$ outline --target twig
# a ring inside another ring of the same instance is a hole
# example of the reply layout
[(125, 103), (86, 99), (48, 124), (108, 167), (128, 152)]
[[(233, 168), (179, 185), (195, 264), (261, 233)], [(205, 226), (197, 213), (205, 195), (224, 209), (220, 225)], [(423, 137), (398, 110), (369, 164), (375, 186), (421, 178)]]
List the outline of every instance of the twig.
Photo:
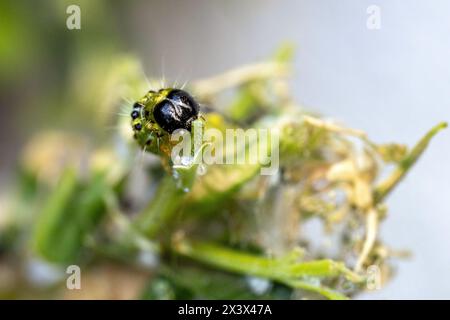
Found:
[(377, 210), (373, 208), (368, 211), (366, 218), (366, 237), (364, 243), (363, 248), (359, 256), (356, 264), (354, 270), (355, 272), (359, 272), (370, 253), (376, 240), (378, 228), (378, 215)]
[(277, 62), (268, 62), (266, 63), (262, 63), (244, 66), (227, 72), (217, 76), (198, 81), (192, 84), (193, 91), (200, 96), (211, 96), (228, 88), (252, 81), (257, 80), (270, 78), (287, 76), (289, 72), (288, 66), (286, 64)]
[(366, 133), (360, 130), (344, 127), (338, 125), (334, 123), (317, 118), (306, 115), (303, 115), (303, 120), (309, 124), (316, 127), (328, 130), (329, 131), (346, 134), (360, 138), (365, 139), (367, 138)]
[(195, 260), (229, 271), (249, 275), (267, 278), (285, 284), (294, 288), (300, 288), (319, 293), (331, 299), (341, 299), (346, 297), (339, 293), (318, 284), (308, 282), (306, 278), (314, 278), (335, 277), (343, 274), (350, 281), (357, 283), (363, 282), (364, 278), (348, 269), (343, 264), (328, 259), (303, 262), (298, 262), (290, 256), (289, 259), (283, 258), (271, 258), (259, 256), (241, 252), (214, 244), (198, 242), (189, 242), (185, 240), (179, 240), (173, 244), (174, 251)]
[(374, 195), (375, 203), (381, 202), (394, 188), (404, 177), (411, 167), (412, 167), (422, 154), (428, 145), (430, 141), (438, 132), (447, 127), (447, 122), (442, 122), (437, 125), (430, 130), (416, 145), (411, 151), (399, 164), (392, 174), (385, 180), (378, 185), (375, 189)]

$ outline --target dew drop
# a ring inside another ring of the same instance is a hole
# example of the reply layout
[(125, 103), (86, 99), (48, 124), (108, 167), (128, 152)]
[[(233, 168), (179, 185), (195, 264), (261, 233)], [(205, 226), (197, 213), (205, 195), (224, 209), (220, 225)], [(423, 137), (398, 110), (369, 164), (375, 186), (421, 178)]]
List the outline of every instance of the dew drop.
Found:
[(246, 279), (251, 291), (257, 295), (261, 295), (265, 293), (272, 288), (272, 284), (269, 280), (261, 278), (255, 277), (247, 277)]

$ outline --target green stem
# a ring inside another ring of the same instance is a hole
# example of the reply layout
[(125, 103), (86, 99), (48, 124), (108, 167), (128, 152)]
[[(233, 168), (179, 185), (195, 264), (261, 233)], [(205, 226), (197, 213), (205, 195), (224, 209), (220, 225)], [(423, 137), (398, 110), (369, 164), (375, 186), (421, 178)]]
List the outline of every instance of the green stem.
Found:
[(64, 226), (71, 203), (73, 203), (74, 196), (79, 188), (79, 182), (75, 170), (69, 168), (64, 171), (56, 188), (51, 193), (42, 211), (38, 216), (35, 225), (31, 243), (35, 252), (40, 256), (52, 261), (57, 261), (64, 260), (66, 255), (65, 248), (59, 238), (60, 231)]
[(177, 211), (186, 194), (183, 190), (178, 187), (173, 177), (167, 174), (162, 180), (154, 197), (147, 207), (137, 218), (134, 223), (134, 226), (141, 232), (150, 238), (154, 238), (158, 233), (171, 219)]
[(301, 289), (318, 293), (331, 300), (348, 300), (348, 297), (336, 291), (331, 289), (324, 286), (312, 284), (304, 281), (294, 280), (296, 281), (279, 281), (281, 282), (288, 286), (292, 287), (293, 288)]
[(309, 283), (305, 278), (312, 277), (320, 278), (327, 277), (335, 277), (343, 274), (348, 280), (355, 282), (361, 282), (365, 279), (346, 268), (343, 264), (330, 260), (320, 260), (305, 262), (298, 262), (291, 259), (280, 259), (257, 256), (240, 252), (217, 245), (207, 243), (182, 241), (174, 244), (174, 249), (177, 253), (198, 261), (232, 272), (267, 278), (276, 281), (280, 282), (295, 288), (300, 288), (320, 293), (329, 298), (343, 298), (344, 296), (318, 284)]
[(386, 180), (382, 182), (376, 187), (375, 192), (375, 202), (377, 203), (382, 201), (394, 188), (404, 177), (409, 170), (416, 162), (420, 157), (425, 150), (429, 143), (432, 138), (441, 130), (447, 127), (447, 123), (443, 122), (437, 125), (430, 130), (415, 146), (407, 156), (402, 160), (394, 171)]

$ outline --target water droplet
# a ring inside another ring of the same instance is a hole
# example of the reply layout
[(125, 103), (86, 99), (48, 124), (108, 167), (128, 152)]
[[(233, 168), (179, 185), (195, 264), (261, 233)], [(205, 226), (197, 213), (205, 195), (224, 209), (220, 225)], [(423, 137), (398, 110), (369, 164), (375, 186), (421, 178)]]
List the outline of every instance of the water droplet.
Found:
[(247, 277), (246, 279), (249, 286), (253, 293), (258, 294), (256, 295), (261, 295), (267, 292), (272, 287), (272, 283), (268, 280), (263, 278), (253, 277)]

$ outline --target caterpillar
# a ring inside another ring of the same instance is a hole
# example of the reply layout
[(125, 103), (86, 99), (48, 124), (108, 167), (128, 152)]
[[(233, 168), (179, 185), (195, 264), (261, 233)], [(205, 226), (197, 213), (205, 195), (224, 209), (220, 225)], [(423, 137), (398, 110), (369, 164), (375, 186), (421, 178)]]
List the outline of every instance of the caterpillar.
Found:
[(131, 124), (134, 134), (134, 138), (144, 150), (157, 154), (164, 154), (168, 155), (170, 151), (170, 134), (179, 129), (183, 129), (191, 131), (191, 123), (199, 117), (199, 111), (200, 107), (196, 100), (187, 92), (181, 89), (169, 88), (164, 88), (157, 91), (149, 90), (143, 97), (133, 104), (131, 115)]

